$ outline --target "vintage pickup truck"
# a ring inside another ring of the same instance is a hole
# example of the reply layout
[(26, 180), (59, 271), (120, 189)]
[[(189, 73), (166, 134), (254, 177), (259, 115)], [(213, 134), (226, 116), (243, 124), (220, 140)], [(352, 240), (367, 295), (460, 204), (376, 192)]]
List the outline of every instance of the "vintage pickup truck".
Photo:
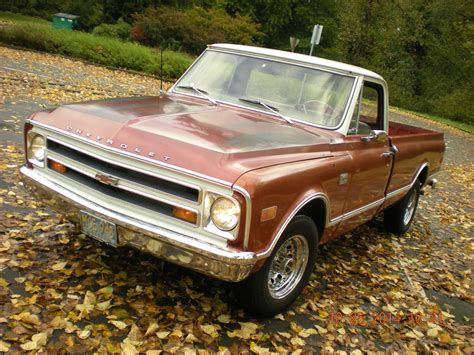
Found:
[(40, 201), (51, 206), (79, 225), (83, 233), (113, 246), (131, 246), (166, 260), (226, 281), (240, 282), (247, 305), (261, 314), (270, 315), (286, 309), (297, 297), (306, 283), (317, 260), (317, 246), (360, 225), (383, 211), (387, 231), (398, 234), (406, 232), (413, 220), (421, 189), (436, 182), (432, 176), (440, 170), (445, 148), (443, 134), (389, 121), (387, 84), (381, 76), (362, 68), (310, 56), (269, 49), (235, 45), (217, 44), (209, 46), (167, 93), (152, 97), (136, 97), (65, 105), (57, 108), (32, 114), (25, 125), (26, 164), (21, 168), (22, 181)]

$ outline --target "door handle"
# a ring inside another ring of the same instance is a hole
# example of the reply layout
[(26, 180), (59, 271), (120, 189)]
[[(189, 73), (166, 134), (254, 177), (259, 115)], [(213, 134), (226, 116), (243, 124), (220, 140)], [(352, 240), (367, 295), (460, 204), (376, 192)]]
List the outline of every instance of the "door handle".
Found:
[(391, 145), (393, 146), (390, 146), (389, 150), (381, 154), (382, 157), (388, 157), (395, 156), (398, 151), (398, 149), (395, 145)]
[(383, 157), (390, 157), (395, 155), (395, 153), (391, 151), (387, 151), (383, 153), (380, 155)]

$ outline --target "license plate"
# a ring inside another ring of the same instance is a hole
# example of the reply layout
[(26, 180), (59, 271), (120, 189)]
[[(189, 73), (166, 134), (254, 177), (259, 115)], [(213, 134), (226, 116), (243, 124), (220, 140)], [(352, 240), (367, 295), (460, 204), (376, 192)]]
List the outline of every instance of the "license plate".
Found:
[(83, 233), (100, 241), (112, 246), (117, 247), (117, 233), (115, 224), (93, 215), (83, 211), (80, 212), (81, 221), (81, 225)]

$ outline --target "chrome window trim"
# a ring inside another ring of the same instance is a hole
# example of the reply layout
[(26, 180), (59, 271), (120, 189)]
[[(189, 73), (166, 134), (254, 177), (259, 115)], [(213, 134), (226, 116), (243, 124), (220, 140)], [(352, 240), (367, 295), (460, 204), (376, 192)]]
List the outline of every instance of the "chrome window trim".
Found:
[[(295, 60), (291, 60), (278, 57), (260, 54), (256, 53), (244, 52), (220, 48), (212, 48), (208, 47), (193, 63), (173, 85), (168, 91), (174, 91), (174, 88), (178, 85), (181, 80), (187, 73), (198, 61), (207, 51), (219, 52), (223, 53), (232, 54), (253, 58), (265, 59), (271, 61), (282, 63), (290, 64), (311, 69), (315, 69), (326, 72), (334, 74), (342, 75), (356, 79), (362, 75), (345, 70), (327, 67), (314, 63), (309, 63)], [(195, 95), (197, 97), (202, 98), (202, 96)]]
[(138, 155), (112, 147), (107, 146), (85, 138), (64, 130), (39, 122), (27, 118), (26, 122), (39, 127), (71, 138), (81, 142), (109, 152), (124, 156), (167, 169), (174, 172), (192, 177), (193, 178), (204, 180), (226, 187), (231, 187), (233, 183), (216, 178), (203, 174), (198, 173), (193, 171), (156, 160)]
[(250, 53), (253, 55), (262, 55), (302, 63), (307, 63), (312, 65), (316, 65), (327, 68), (340, 70), (346, 72), (352, 72), (358, 74), (372, 77), (381, 78), (379, 74), (363, 68), (348, 64), (314, 56), (310, 56), (303, 54), (266, 48), (231, 44), (216, 43), (207, 46), (212, 49), (223, 49), (227, 51), (242, 53)]
[(337, 132), (341, 133), (347, 136), (356, 105), (360, 98), (360, 94), (362, 86), (363, 81), (363, 77), (358, 77), (356, 81), (354, 92), (351, 93), (351, 98), (349, 103), (348, 104), (349, 108), (346, 119), (345, 119), (343, 124), (337, 129)]
[[(383, 122), (383, 129), (388, 135), (389, 127), (389, 123), (388, 119), (389, 111), (388, 106), (389, 108), (389, 95), (387, 83), (383, 80), (376, 78), (368, 76), (360, 76), (359, 81), (357, 87), (357, 100), (358, 102), (359, 96), (361, 99), (361, 94), (363, 89), (363, 85), (365, 81), (371, 82), (371, 83), (379, 85), (383, 88), (384, 96), (383, 101), (384, 99), (384, 106), (383, 115), (384, 113)], [(348, 132), (350, 125), (351, 120), (355, 106), (355, 102), (351, 102), (351, 113), (350, 118), (338, 131), (346, 136), (351, 136)]]
[[(340, 120), (337, 126), (329, 127), (312, 123), (288, 116), (293, 121), (301, 124), (333, 131), (338, 131), (343, 126), (347, 119), (347, 115), (352, 102), (352, 98), (354, 94), (359, 76), (342, 70), (332, 70), (329, 68), (319, 66), (315, 64), (311, 64), (297, 61), (285, 60), (280, 58), (256, 54), (254, 56), (250, 53), (243, 53), (230, 50), (211, 48), (207, 48), (175, 83), (169, 90), (170, 93), (201, 99), (203, 99), (203, 96), (186, 92), (178, 91), (175, 90), (179, 83), (186, 74), (198, 61), (207, 51), (211, 51), (232, 54), (254, 58), (259, 58), (271, 61), (295, 65), (311, 69), (315, 69), (334, 74), (343, 75), (354, 79), (354, 81), (349, 94), (349, 100), (347, 102)], [(212, 98), (216, 102), (261, 113), (279, 117), (278, 115), (267, 110), (263, 110), (222, 100)]]

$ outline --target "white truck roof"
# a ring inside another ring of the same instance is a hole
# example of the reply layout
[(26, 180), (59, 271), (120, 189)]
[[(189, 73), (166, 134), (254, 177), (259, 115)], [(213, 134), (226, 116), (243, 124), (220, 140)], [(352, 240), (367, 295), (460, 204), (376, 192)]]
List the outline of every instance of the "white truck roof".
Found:
[(332, 69), (343, 72), (365, 76), (384, 81), (384, 79), (378, 74), (369, 70), (356, 66), (335, 61), (317, 57), (296, 53), (279, 50), (251, 46), (228, 44), (213, 44), (208, 46), (211, 49), (217, 49), (245, 53), (250, 53), (264, 56), (277, 58), (289, 61), (299, 62)]

